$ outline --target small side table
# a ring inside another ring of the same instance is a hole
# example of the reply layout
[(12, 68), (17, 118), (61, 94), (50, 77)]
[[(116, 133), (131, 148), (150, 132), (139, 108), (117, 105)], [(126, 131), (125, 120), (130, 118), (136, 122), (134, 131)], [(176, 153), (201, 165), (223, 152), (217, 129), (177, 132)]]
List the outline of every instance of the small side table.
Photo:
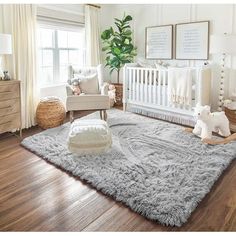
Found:
[(229, 120), (230, 124), (230, 129), (232, 132), (236, 132), (236, 110), (232, 110), (226, 107), (224, 107), (224, 110), (226, 115)]
[(115, 105), (119, 106), (123, 105), (123, 84), (117, 83), (113, 83), (114, 87), (115, 85), (116, 93), (116, 101)]

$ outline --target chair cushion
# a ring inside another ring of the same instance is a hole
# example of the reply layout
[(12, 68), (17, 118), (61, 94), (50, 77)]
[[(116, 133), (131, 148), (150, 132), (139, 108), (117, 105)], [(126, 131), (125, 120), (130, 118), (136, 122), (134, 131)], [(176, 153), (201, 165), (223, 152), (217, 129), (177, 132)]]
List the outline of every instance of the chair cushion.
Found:
[(83, 75), (77, 75), (77, 77), (79, 80), (79, 86), (82, 93), (89, 94), (99, 94), (99, 87), (98, 80), (96, 72), (95, 74), (85, 76)]
[(68, 137), (68, 149), (72, 152), (79, 154), (97, 154), (103, 152), (107, 150), (111, 147), (112, 142), (112, 138), (110, 130), (106, 122), (102, 120), (98, 119), (89, 119), (83, 120), (79, 119), (81, 120), (77, 120), (72, 123)]

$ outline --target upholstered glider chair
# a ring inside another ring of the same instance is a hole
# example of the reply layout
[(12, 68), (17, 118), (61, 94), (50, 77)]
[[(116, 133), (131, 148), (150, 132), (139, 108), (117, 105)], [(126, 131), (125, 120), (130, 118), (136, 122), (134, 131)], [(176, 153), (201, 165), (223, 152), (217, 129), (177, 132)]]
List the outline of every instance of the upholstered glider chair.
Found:
[[(108, 85), (103, 83), (103, 72), (102, 65), (95, 67), (85, 67), (81, 68), (77, 67), (69, 66), (69, 78), (67, 88), (66, 86), (67, 92), (66, 107), (70, 114), (70, 122), (73, 122), (74, 118), (74, 111), (91, 110), (100, 111), (100, 118), (106, 120), (107, 116), (106, 109), (110, 109), (110, 105), (108, 93)], [(74, 79), (79, 79), (79, 87), (81, 91), (81, 95), (75, 95), (72, 88), (71, 83)]]

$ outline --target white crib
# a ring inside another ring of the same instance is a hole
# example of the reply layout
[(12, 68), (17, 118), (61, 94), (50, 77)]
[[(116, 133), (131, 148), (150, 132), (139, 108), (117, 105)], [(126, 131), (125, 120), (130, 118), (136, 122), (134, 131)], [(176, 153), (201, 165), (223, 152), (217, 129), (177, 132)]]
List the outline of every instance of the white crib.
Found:
[(194, 79), (192, 81), (192, 100), (191, 105), (186, 106), (180, 105), (174, 105), (169, 102), (168, 97), (168, 69), (145, 68), (141, 67), (134, 63), (124, 65), (123, 80), (123, 107), (124, 111), (128, 110), (129, 111), (173, 122), (191, 126), (194, 126), (194, 108), (197, 103), (204, 105), (210, 105), (211, 77), (211, 70), (209, 66), (191, 67)]

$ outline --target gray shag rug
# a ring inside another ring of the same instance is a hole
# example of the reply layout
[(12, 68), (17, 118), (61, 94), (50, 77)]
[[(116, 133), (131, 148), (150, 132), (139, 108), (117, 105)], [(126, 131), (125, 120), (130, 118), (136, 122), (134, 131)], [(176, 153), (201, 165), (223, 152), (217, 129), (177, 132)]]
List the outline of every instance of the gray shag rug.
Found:
[[(70, 126), (70, 123), (48, 130), (24, 139), (22, 145), (46, 160), (82, 179), (86, 181), (104, 193), (125, 204), (135, 211), (149, 219), (156, 220), (163, 224), (173, 226), (180, 226), (185, 223), (198, 204), (210, 190), (213, 185), (222, 173), (236, 156), (236, 143), (234, 142), (224, 145), (219, 145), (213, 146), (202, 144), (200, 139), (191, 134), (184, 132), (183, 127), (165, 122), (114, 109), (108, 112), (108, 123), (112, 131), (113, 139), (113, 143), (112, 147), (108, 152), (98, 155), (92, 155), (78, 156), (69, 152), (67, 148), (66, 141)], [(99, 118), (97, 112), (83, 118)]]

